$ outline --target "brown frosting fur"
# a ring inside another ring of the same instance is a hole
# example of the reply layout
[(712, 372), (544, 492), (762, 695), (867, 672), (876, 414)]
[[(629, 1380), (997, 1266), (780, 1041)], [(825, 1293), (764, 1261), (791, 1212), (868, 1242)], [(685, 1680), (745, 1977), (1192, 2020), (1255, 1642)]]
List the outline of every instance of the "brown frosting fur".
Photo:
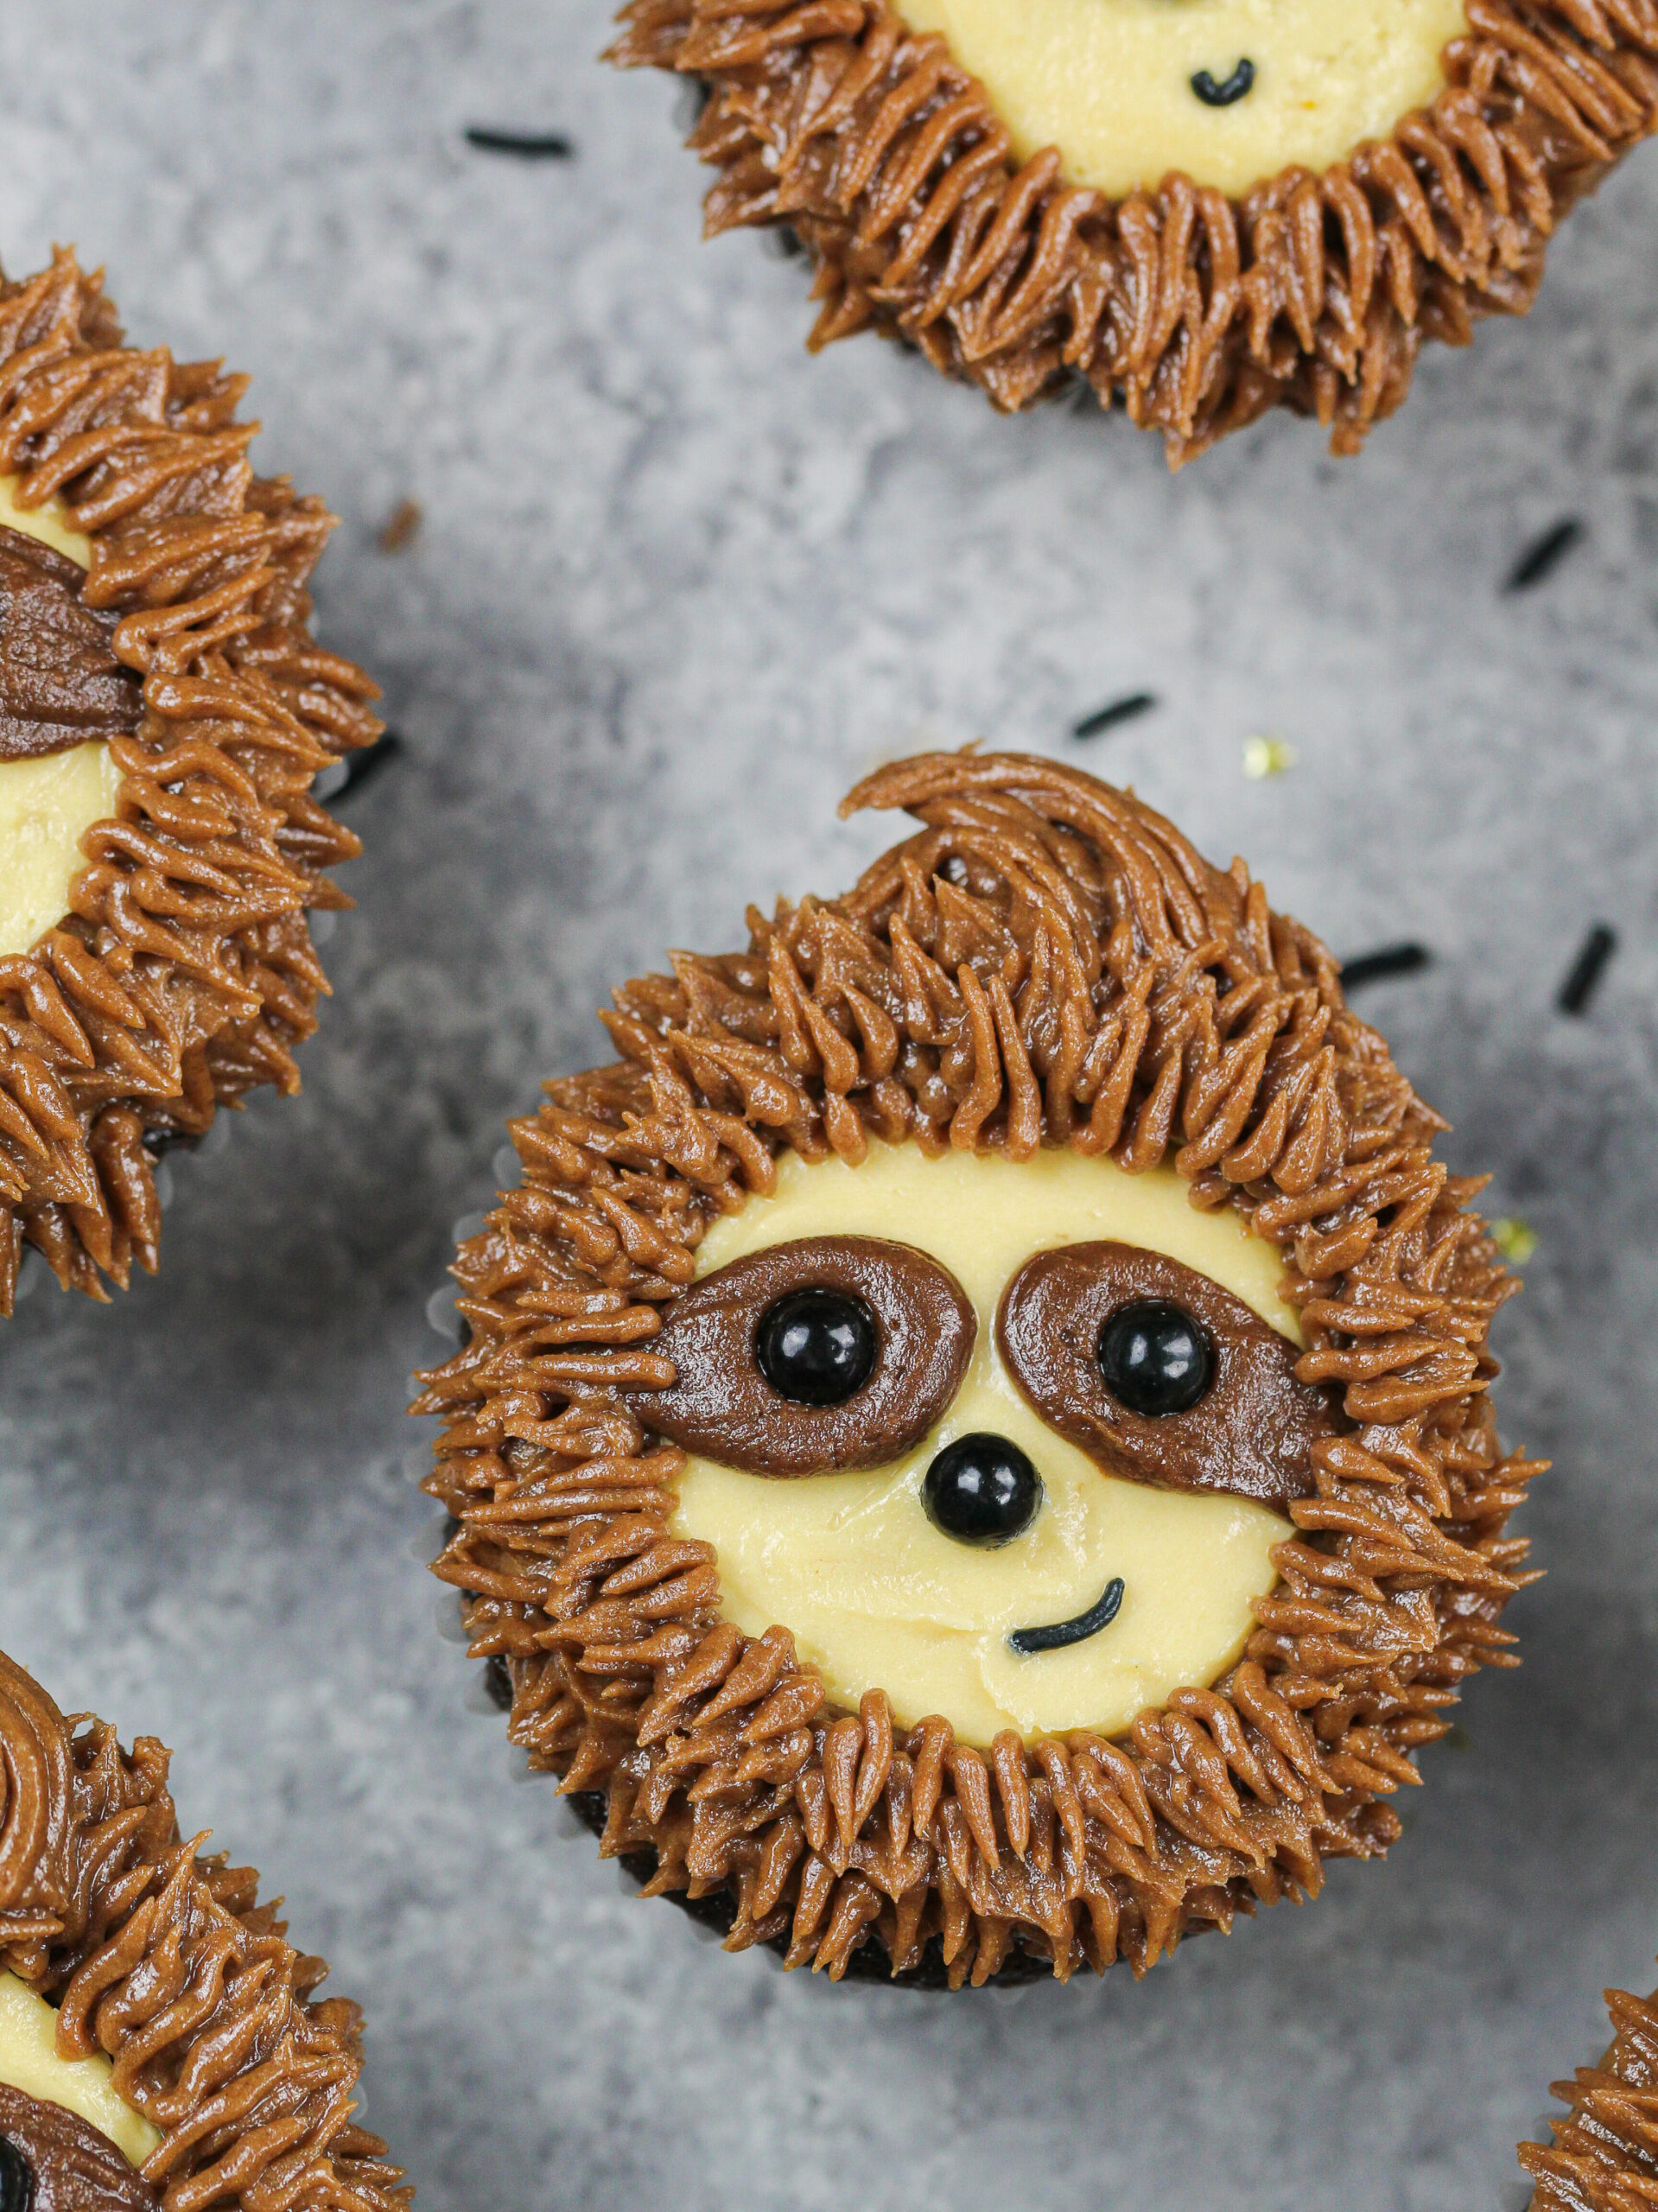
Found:
[(114, 656), (109, 641), (118, 619), (111, 613), (86, 607), (79, 597), (84, 575), (75, 563), (39, 540), (8, 526), (0, 526), (0, 760), (40, 756), (137, 728), (143, 713), (141, 687)]
[(298, 1090), (294, 1047), (314, 1028), (316, 1000), (328, 988), (306, 926), (306, 910), (349, 906), (321, 872), (360, 848), (309, 794), (318, 770), (380, 734), (369, 679), (310, 639), (306, 582), (333, 524), (321, 501), (252, 474), (245, 450), (258, 426), (233, 420), (246, 378), (126, 346), (98, 283), (61, 251), (40, 275), (0, 283), (0, 471), (16, 474), (23, 505), (57, 493), (92, 549), (81, 603), (114, 618), (113, 654), (143, 684), (143, 720), (110, 739), (121, 779), (117, 813), (83, 839), (88, 865), (71, 887), (71, 912), (27, 954), (0, 958), (0, 1316), (10, 1313), (24, 1241), (41, 1249), (61, 1283), (103, 1298), (105, 1278), (124, 1287), (133, 1264), (155, 1268), (160, 1227), (150, 1147), (206, 1131), (216, 1110), (263, 1084)]
[[(1490, 1318), (1514, 1287), (1468, 1202), (1479, 1187), (1432, 1158), (1438, 1122), (1343, 1001), (1336, 962), (1299, 924), (1274, 914), (1240, 861), (1223, 874), (1134, 798), (1042, 758), (926, 754), (878, 772), (845, 804), (906, 808), (923, 823), (839, 899), (749, 911), (750, 946), (625, 985), (606, 1021), (620, 1060), (549, 1084), (539, 1112), (511, 1128), (525, 1173), (455, 1261), (471, 1341), (429, 1377), (416, 1409), (444, 1420), (429, 1488), (458, 1524), (433, 1571), (459, 1590), (473, 1650), (506, 1675), (511, 1738), (569, 1791), (605, 1793), (607, 1854), (654, 1853), (652, 1890), (730, 1899), (732, 1948), (765, 1942), (837, 1974), (872, 1940), (901, 1971), (940, 1951), (954, 1982), (986, 1980), (1021, 1949), (1066, 1974), (1124, 1956), (1141, 1973), (1187, 1932), (1319, 1887), (1326, 1858), (1380, 1854), (1400, 1830), (1384, 1796), (1418, 1778), (1410, 1754), (1442, 1734), (1460, 1684), (1482, 1665), (1513, 1665), (1497, 1617), (1527, 1577), (1504, 1525), (1535, 1467), (1500, 1450), (1488, 1398)], [(1312, 1448), (1317, 1496), (1298, 1500), (1244, 1658), (1225, 1680), (1142, 1714), (1121, 1745), (1087, 1732), (1027, 1747), (1010, 1732), (983, 1754), (936, 1717), (900, 1735), (880, 1691), (837, 1714), (782, 1624), (752, 1640), (722, 1618), (713, 1548), (669, 1531), (681, 1453), (650, 1442), (631, 1394), (659, 1375), (647, 1339), (688, 1282), (708, 1224), (770, 1185), (779, 1152), (859, 1159), (871, 1137), (1031, 1154), (1061, 1143), (1139, 1172), (1171, 1159), (1200, 1205), (1235, 1205), (1280, 1251), (1306, 1343), (1299, 1379), (1333, 1386), (1344, 1421)]]
[[(643, 1423), (685, 1449), (763, 1475), (806, 1477), (829, 1470), (875, 1466), (893, 1459), (921, 1440), (953, 1400), (969, 1363), (976, 1334), (976, 1316), (950, 1271), (922, 1252), (899, 1243), (853, 1236), (796, 1240), (747, 1255), (684, 1289), (668, 1308), (652, 1350), (667, 1364), (666, 1386), (641, 1395), (635, 1402)], [(861, 1299), (875, 1321), (879, 1350), (874, 1370), (863, 1388), (839, 1405), (820, 1407), (789, 1402), (768, 1387), (753, 1357), (753, 1332), (768, 1306), (788, 1294), (808, 1287), (844, 1291)]]
[(816, 259), (815, 348), (868, 326), (912, 341), (943, 372), (978, 384), (1001, 409), (1019, 409), (1081, 375), (1105, 405), (1121, 400), (1135, 423), (1160, 429), (1177, 466), (1278, 404), (1318, 417), (1345, 454), (1404, 400), (1423, 338), (1466, 344), (1480, 316), (1527, 311), (1540, 282), (1546, 244), (1560, 219), (1658, 120), (1658, 0), (1468, 0), (1469, 34), (1445, 49), (1446, 88), (1433, 103), (1322, 174), (1288, 168), (1236, 201), (1179, 175), (1119, 202), (1066, 183), (1053, 148), (1016, 166), (1007, 130), (981, 83), (953, 62), (942, 37), (912, 34), (885, 0), (630, 0), (611, 59), (696, 74), (713, 94), (689, 142), (720, 173), (706, 200), (708, 232), (776, 222), (791, 226)]
[(0, 2136), (26, 2161), (32, 2183), (26, 2212), (158, 2212), (162, 2200), (115, 2145), (78, 2114), (0, 2082)]
[[(1276, 1504), (1315, 1491), (1312, 1446), (1338, 1428), (1323, 1391), (1296, 1380), (1294, 1346), (1220, 1285), (1164, 1254), (1102, 1241), (1070, 1245), (1037, 1254), (1014, 1275), (1003, 1297), (995, 1327), (1004, 1361), (1023, 1394), (1046, 1421), (1115, 1474), (1187, 1491), (1225, 1491)], [(1216, 1354), (1215, 1380), (1198, 1403), (1185, 1413), (1147, 1418), (1118, 1405), (1105, 1386), (1095, 1351), (1102, 1325), (1115, 1311), (1136, 1300), (1166, 1300), (1190, 1313), (1205, 1330)]]
[(119, 2094), (165, 2137), (142, 2170), (167, 2212), (206, 2212), (214, 2206), (307, 2212), (406, 2212), (411, 2193), (383, 2159), (385, 2145), (351, 2122), (352, 2098), (360, 2070), (360, 2012), (349, 2000), (313, 1998), (327, 1963), (295, 1952), (272, 1907), (257, 1903), (257, 1876), (182, 1839), (167, 1782), (168, 1751), (152, 1738), (124, 1751), (107, 1723), (62, 1716), (48, 1694), (15, 1662), (0, 1655), (0, 1962), (58, 2007), (58, 2051), (70, 2059), (105, 2052)]
[(1529, 2141), (1518, 2146), (1519, 2161), (1536, 2183), (1531, 2212), (1648, 2212), (1658, 2202), (1658, 1991), (1646, 1999), (1615, 1989), (1605, 1993), (1615, 2039), (1598, 2065), (1578, 2069), (1573, 2080), (1552, 2084), (1551, 2094), (1570, 2107), (1565, 2117), (1552, 2122), (1553, 2142), (1547, 2147)]

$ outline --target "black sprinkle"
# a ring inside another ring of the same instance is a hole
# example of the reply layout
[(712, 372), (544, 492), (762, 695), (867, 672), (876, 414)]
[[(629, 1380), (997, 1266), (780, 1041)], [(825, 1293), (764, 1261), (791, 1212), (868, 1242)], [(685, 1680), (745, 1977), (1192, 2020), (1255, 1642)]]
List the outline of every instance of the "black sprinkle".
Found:
[(354, 792), (403, 752), (403, 740), (394, 732), (387, 731), (375, 744), (345, 756), (346, 779), (334, 797), (335, 803)]
[(1022, 1656), (1031, 1656), (1082, 1642), (1109, 1625), (1118, 1614), (1125, 1591), (1125, 1584), (1121, 1577), (1113, 1579), (1096, 1605), (1083, 1614), (1067, 1622), (1020, 1630), (1011, 1632), (1006, 1640), (1013, 1649)]
[(1099, 736), (1120, 724), (1134, 719), (1155, 708), (1158, 703), (1156, 696), (1149, 692), (1138, 692), (1111, 701), (1084, 717), (1073, 727), (1071, 735), (1075, 740), (1084, 741)]
[(1254, 84), (1255, 73), (1255, 65), (1248, 59), (1241, 59), (1231, 74), (1219, 83), (1208, 70), (1198, 71), (1190, 79), (1191, 89), (1204, 104), (1216, 107), (1229, 105), (1247, 95)]
[(1585, 535), (1585, 525), (1579, 518), (1565, 518), (1555, 524), (1523, 552), (1509, 573), (1503, 588), (1506, 594), (1524, 591), (1543, 582)]
[(496, 1654), (486, 1662), (483, 1676), (485, 1688), (491, 1700), (500, 1710), (510, 1711), (512, 1704), (512, 1688), (509, 1671), (504, 1658)]
[(1606, 924), (1596, 924), (1588, 932), (1572, 965), (1557, 994), (1557, 1005), (1561, 1012), (1576, 1016), (1585, 1014), (1617, 946), (1616, 932)]
[(560, 134), (518, 132), (486, 127), (473, 126), (465, 130), (466, 143), (478, 150), (506, 155), (526, 160), (570, 160), (575, 157), (575, 146), (570, 139)]
[(1431, 964), (1432, 956), (1426, 947), (1416, 942), (1404, 942), (1382, 947), (1343, 963), (1341, 976), (1344, 989), (1348, 993), (1371, 982), (1420, 972)]

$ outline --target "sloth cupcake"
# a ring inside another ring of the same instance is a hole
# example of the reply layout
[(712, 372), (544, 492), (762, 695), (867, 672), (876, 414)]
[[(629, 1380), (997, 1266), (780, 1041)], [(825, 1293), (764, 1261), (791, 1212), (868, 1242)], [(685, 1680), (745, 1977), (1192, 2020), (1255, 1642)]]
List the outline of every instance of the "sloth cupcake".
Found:
[(1527, 310), (1556, 223), (1658, 120), (1658, 9), (1591, 0), (835, 0), (803, 10), (781, 0), (630, 0), (613, 60), (690, 74), (710, 95), (689, 143), (720, 174), (708, 197), (708, 228), (785, 223), (816, 261), (815, 346), (869, 326), (912, 341), (944, 372), (976, 382), (1001, 408), (1017, 409), (1079, 377), (1163, 435), (1177, 464), (1278, 404), (1317, 416), (1344, 454), (1403, 400), (1425, 335), (1464, 344), (1480, 315)]
[(1547, 2147), (1530, 2142), (1519, 2145), (1519, 2161), (1535, 2183), (1531, 2212), (1640, 2212), (1658, 2203), (1658, 1991), (1645, 1999), (1619, 1990), (1606, 1994), (1615, 2039), (1596, 2066), (1578, 2068), (1574, 2080), (1554, 2084), (1551, 2093), (1570, 2107), (1565, 2118), (1551, 2121), (1553, 2142)]
[(307, 910), (348, 906), (321, 872), (359, 848), (309, 793), (317, 772), (378, 734), (369, 679), (311, 639), (306, 583), (333, 524), (320, 501), (253, 474), (245, 451), (258, 426), (233, 419), (246, 378), (126, 346), (99, 283), (62, 251), (39, 276), (0, 283), (0, 1314), (10, 1313), (24, 1246), (41, 1252), (60, 1283), (98, 1297), (156, 1261), (160, 1220), (152, 1167), (159, 1147), (205, 1134), (216, 1111), (262, 1084), (297, 1090), (294, 1046), (311, 1032), (325, 982), (306, 925)]
[(327, 1965), (293, 1949), (273, 1907), (257, 1903), (257, 1877), (182, 1838), (167, 1781), (168, 1752), (152, 1738), (124, 1750), (105, 1722), (63, 1714), (21, 1667), (0, 1654), (0, 2205), (5, 2212), (191, 2212), (194, 2207), (293, 2208), (293, 2212), (406, 2212), (412, 2193), (384, 2160), (384, 2144), (353, 2123), (361, 2021), (355, 2004), (313, 1997)]
[(846, 807), (905, 808), (923, 824), (839, 898), (748, 912), (749, 947), (625, 985), (606, 1020), (619, 1060), (548, 1085), (546, 1103), (511, 1130), (524, 1173), (455, 1261), (470, 1340), (427, 1382), (416, 1410), (444, 1417), (430, 1489), (455, 1525), (437, 1562), (533, 1765), (554, 1772), (650, 1892), (681, 1893), (737, 1948), (768, 1943), (793, 1964), (961, 1983), (1155, 1961), (1186, 1934), (1319, 1887), (1326, 1858), (1380, 1855), (1401, 1825), (1386, 1802), (1479, 1665), (1512, 1663), (1497, 1615), (1525, 1577), (1504, 1524), (1534, 1468), (1498, 1449), (1489, 1401), (1488, 1323), (1513, 1285), (1431, 1142), (1441, 1125), (1343, 1002), (1335, 962), (1235, 863), (1223, 874), (1135, 798), (1045, 760), (966, 753), (902, 761), (860, 785)]

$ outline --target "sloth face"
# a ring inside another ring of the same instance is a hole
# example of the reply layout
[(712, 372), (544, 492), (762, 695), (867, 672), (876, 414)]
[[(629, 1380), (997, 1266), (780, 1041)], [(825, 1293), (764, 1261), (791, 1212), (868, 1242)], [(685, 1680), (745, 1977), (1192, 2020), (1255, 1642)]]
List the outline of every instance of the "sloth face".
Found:
[(778, 1192), (711, 1229), (699, 1255), (699, 1277), (667, 1311), (656, 1347), (675, 1362), (676, 1385), (639, 1402), (644, 1419), (687, 1449), (674, 1527), (715, 1548), (725, 1613), (750, 1636), (781, 1623), (840, 1703), (880, 1687), (903, 1723), (940, 1712), (968, 1742), (1089, 1727), (1115, 1731), (1181, 1685), (1207, 1685), (1235, 1662), (1253, 1624), (1249, 1602), (1274, 1584), (1270, 1548), (1293, 1533), (1283, 1505), (1312, 1487), (1311, 1446), (1330, 1426), (1324, 1396), (1294, 1382), (1297, 1322), (1277, 1293), (1282, 1259), (1230, 1210), (1197, 1213), (1172, 1169), (1138, 1177), (1069, 1152), (1045, 1151), (1026, 1163), (957, 1153), (931, 1160), (915, 1146), (874, 1147), (865, 1164), (780, 1162)]
[(1323, 169), (1367, 138), (1385, 138), (1406, 113), (1432, 100), (1445, 83), (1440, 55), (1448, 41), (1466, 32), (1465, 0), (894, 0), (899, 13), (914, 29), (943, 32), (956, 60), (982, 80), (1022, 157), (1057, 143), (1070, 180), (1117, 196), (1155, 188), (1173, 170), (1235, 195), (1293, 164)]

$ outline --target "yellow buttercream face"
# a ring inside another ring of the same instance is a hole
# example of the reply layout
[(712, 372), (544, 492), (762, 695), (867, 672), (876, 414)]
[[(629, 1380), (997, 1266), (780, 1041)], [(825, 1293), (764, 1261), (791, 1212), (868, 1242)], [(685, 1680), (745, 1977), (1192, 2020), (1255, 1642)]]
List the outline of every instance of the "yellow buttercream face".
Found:
[(893, 0), (899, 13), (914, 29), (943, 33), (955, 59), (982, 81), (1023, 159), (1049, 145), (1058, 147), (1067, 179), (1116, 197), (1159, 186), (1172, 171), (1236, 197), (1291, 165), (1320, 170), (1344, 158), (1364, 139), (1385, 139), (1407, 113), (1431, 102), (1444, 87), (1443, 48), (1467, 29), (1465, 0)]
[[(1116, 1733), (1178, 1687), (1208, 1685), (1236, 1662), (1254, 1624), (1250, 1602), (1273, 1586), (1272, 1548), (1293, 1532), (1283, 1514), (1244, 1497), (1173, 1491), (1113, 1476), (1041, 1418), (1006, 1370), (994, 1323), (1008, 1281), (1037, 1252), (1101, 1239), (1163, 1254), (1218, 1284), (1293, 1344), (1300, 1343), (1296, 1315), (1279, 1294), (1282, 1258), (1231, 1209), (1197, 1212), (1173, 1169), (1133, 1177), (1106, 1160), (1050, 1148), (1025, 1162), (959, 1152), (931, 1160), (915, 1145), (873, 1146), (862, 1166), (783, 1159), (776, 1191), (712, 1227), (698, 1254), (699, 1278), (752, 1253), (804, 1238), (854, 1235), (915, 1247), (950, 1271), (977, 1315), (974, 1351), (956, 1397), (920, 1443), (888, 1465), (780, 1480), (691, 1456), (679, 1480), (675, 1530), (714, 1545), (726, 1615), (751, 1637), (781, 1624), (837, 1703), (853, 1708), (869, 1688), (884, 1689), (901, 1725), (940, 1713), (963, 1740), (985, 1745), (1007, 1727), (1028, 1738), (1086, 1727)], [(989, 1549), (949, 1535), (929, 1516), (923, 1490), (936, 1456), (958, 1439), (988, 1433), (1024, 1452), (1040, 1479), (1041, 1503), (1018, 1536)], [(1085, 1617), (1118, 1580), (1121, 1599), (1106, 1626), (1059, 1649), (1021, 1653), (1011, 1636)]]
[(67, 509), (55, 496), (28, 507), (18, 504), (19, 479), (14, 474), (0, 474), (0, 524), (40, 540), (86, 569), (92, 563), (91, 539), (73, 527)]
[[(79, 840), (96, 822), (113, 813), (119, 779), (105, 742), (91, 741), (62, 752), (21, 760), (0, 760), (0, 957), (26, 952), (67, 912), (70, 885), (86, 863)], [(0, 524), (34, 537), (86, 568), (92, 552), (86, 537), (70, 527), (60, 503), (54, 499), (28, 509), (16, 505), (16, 477), (0, 475)]]
[(120, 778), (106, 743), (94, 740), (60, 753), (0, 764), (0, 956), (26, 952), (65, 917), (73, 880), (86, 864), (79, 840), (92, 825), (114, 813)]
[(83, 2059), (66, 2060), (58, 2054), (55, 2041), (57, 2017), (54, 2008), (10, 1972), (0, 1972), (0, 2082), (79, 2115), (115, 2144), (137, 2167), (162, 2144), (162, 2133), (123, 2099), (114, 2084), (111, 2061), (100, 2053)]

